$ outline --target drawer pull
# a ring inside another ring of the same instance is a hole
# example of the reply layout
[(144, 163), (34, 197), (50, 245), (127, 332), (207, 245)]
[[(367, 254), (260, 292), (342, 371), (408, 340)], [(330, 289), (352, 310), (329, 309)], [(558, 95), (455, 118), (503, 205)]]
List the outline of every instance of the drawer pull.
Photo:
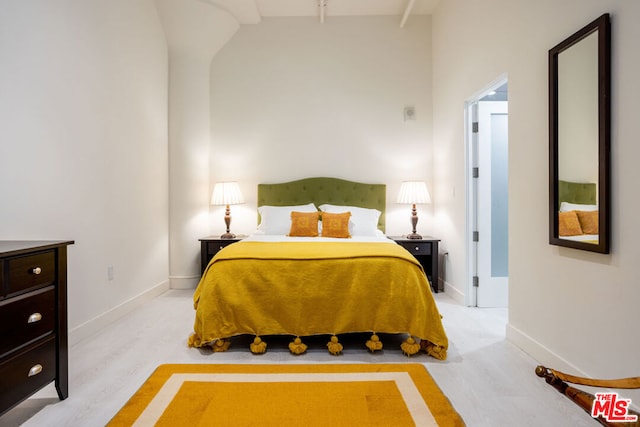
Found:
[(416, 251), (419, 251), (420, 249), (417, 245), (415, 248)]
[(35, 323), (41, 320), (42, 319), (42, 315), (41, 314), (36, 312), (30, 315), (27, 322), (28, 324)]
[(43, 368), (42, 365), (38, 364), (36, 364), (30, 368), (28, 375), (30, 377), (37, 375), (41, 373)]
[(42, 272), (42, 268), (40, 267), (36, 267), (31, 270), (32, 274), (37, 275), (41, 274)]

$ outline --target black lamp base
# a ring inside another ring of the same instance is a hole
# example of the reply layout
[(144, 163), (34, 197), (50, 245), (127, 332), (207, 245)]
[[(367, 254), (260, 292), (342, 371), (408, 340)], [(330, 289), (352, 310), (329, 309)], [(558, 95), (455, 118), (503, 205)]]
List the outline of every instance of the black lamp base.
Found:
[(414, 239), (419, 240), (417, 239), (422, 239), (422, 237), (421, 235), (414, 232), (412, 233), (407, 235), (406, 238), (409, 239)]

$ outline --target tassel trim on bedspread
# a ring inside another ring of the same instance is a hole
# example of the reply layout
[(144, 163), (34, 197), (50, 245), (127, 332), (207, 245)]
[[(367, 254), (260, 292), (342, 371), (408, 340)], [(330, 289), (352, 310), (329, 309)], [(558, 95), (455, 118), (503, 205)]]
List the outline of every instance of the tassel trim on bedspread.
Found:
[(426, 340), (422, 340), (420, 344), (421, 349), (425, 351), (428, 355), (433, 357), (439, 360), (445, 360), (447, 357), (447, 348), (432, 343)]
[(254, 339), (253, 343), (250, 344), (250, 349), (253, 354), (262, 354), (266, 352), (267, 344), (260, 337), (256, 336)]
[(408, 356), (414, 355), (415, 354), (419, 352), (420, 348), (420, 344), (416, 342), (414, 338), (410, 336), (401, 344), (401, 349), (403, 353), (404, 354)]
[[(402, 353), (408, 356), (414, 355), (423, 350), (426, 354), (439, 360), (445, 360), (447, 357), (447, 348), (434, 344), (427, 340), (422, 340), (418, 342), (411, 335), (400, 345)], [(230, 346), (231, 342), (229, 338), (223, 339), (224, 338), (217, 339), (207, 342), (203, 342), (197, 334), (192, 334), (188, 340), (189, 347), (196, 347), (211, 346), (214, 352), (222, 352), (227, 351)], [(300, 337), (296, 337), (288, 346), (291, 353), (295, 355), (299, 355), (304, 354), (307, 350), (307, 345), (303, 343)], [(342, 354), (343, 346), (339, 341), (337, 336), (333, 335), (327, 344), (327, 348), (330, 354), (334, 355), (338, 355)], [(266, 352), (267, 344), (257, 335), (250, 345), (250, 351), (254, 354), (262, 354)], [(383, 350), (383, 345), (378, 335), (374, 333), (365, 344), (372, 353)]]
[(227, 351), (230, 346), (231, 342), (229, 339), (218, 339), (210, 341), (204, 341), (196, 334), (192, 334), (189, 338), (187, 343), (189, 347), (193, 347), (200, 348), (206, 346), (211, 346), (214, 352), (222, 352)]
[(200, 338), (197, 334), (192, 334), (188, 339), (188, 343), (187, 343), (189, 347), (200, 347), (202, 346), (202, 342)]
[(227, 351), (231, 344), (230, 340), (226, 339), (218, 339), (212, 344), (212, 348), (214, 352), (223, 352)]
[(289, 349), (292, 354), (296, 355), (300, 355), (306, 352), (308, 346), (304, 344), (299, 337), (296, 337), (293, 342), (289, 343)]
[(366, 347), (373, 353), (373, 352), (382, 350), (383, 346), (383, 345), (378, 336), (379, 335), (373, 334), (369, 340), (365, 343)]
[(338, 337), (334, 335), (333, 335), (327, 345), (329, 353), (333, 355), (339, 355), (341, 354), (343, 349), (343, 345), (338, 342)]

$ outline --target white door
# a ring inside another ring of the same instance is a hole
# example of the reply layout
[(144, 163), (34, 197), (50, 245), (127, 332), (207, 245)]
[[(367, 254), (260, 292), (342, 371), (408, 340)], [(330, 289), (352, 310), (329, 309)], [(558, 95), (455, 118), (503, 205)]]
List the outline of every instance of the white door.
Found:
[(478, 160), (476, 209), (477, 217), (477, 263), (476, 294), (478, 307), (507, 307), (508, 303), (508, 111), (507, 102), (499, 101), (479, 101), (477, 111), (478, 125), (477, 150)]

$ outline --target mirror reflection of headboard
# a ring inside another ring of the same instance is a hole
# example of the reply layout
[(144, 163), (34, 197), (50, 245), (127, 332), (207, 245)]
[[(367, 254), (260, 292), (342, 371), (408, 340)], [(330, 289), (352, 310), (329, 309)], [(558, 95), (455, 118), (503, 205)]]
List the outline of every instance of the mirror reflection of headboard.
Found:
[(596, 183), (578, 183), (560, 180), (558, 182), (558, 199), (559, 205), (563, 202), (576, 203), (574, 204), (597, 205), (597, 188)]

